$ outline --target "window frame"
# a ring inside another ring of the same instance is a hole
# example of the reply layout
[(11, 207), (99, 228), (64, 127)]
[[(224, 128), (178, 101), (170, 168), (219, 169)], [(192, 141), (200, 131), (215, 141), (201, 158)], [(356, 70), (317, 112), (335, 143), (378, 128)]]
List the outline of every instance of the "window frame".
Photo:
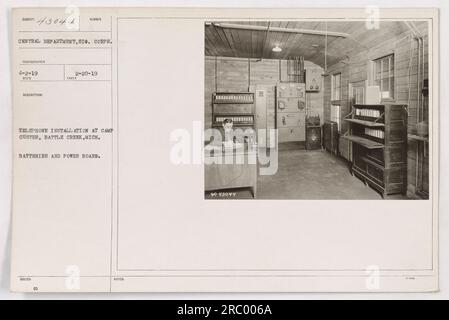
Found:
[[(348, 87), (348, 99), (351, 106), (354, 104), (365, 104), (366, 94), (366, 88), (368, 84), (368, 80), (359, 80), (361, 81), (357, 81), (349, 82)], [(363, 89), (363, 93), (362, 100), (361, 102), (355, 101), (354, 100), (354, 92), (358, 89)]]
[[(331, 75), (331, 102), (339, 105), (342, 99), (342, 77), (341, 78), (342, 73), (340, 72), (338, 72)], [(335, 99), (335, 96), (336, 88), (334, 88), (335, 84), (335, 80), (338, 75), (339, 79), (339, 85), (340, 83), (339, 90), (339, 94), (338, 99)]]
[[(331, 104), (330, 108), (330, 120), (337, 123), (337, 130), (340, 134), (341, 133), (342, 123), (342, 114), (341, 112), (342, 108), (341, 104)], [(334, 110), (338, 111), (335, 113), (337, 113), (336, 117), (333, 117), (333, 110)]]
[[(391, 92), (391, 88), (389, 89), (390, 97), (384, 98), (381, 93), (381, 102), (392, 102), (396, 101), (397, 90), (396, 75), (396, 56), (395, 52), (392, 52), (373, 59), (370, 62), (369, 74), (370, 74), (369, 81), (370, 86), (377, 85), (375, 80), (376, 72), (376, 62), (391, 57), (391, 59), (389, 63), (393, 62), (393, 66), (392, 73), (388, 78), (393, 78), (393, 84), (392, 88), (393, 92)], [(386, 78), (382, 78), (383, 71), (382, 69), (380, 79), (381, 83), (380, 87), (380, 91), (382, 94), (382, 80)], [(382, 61), (381, 64), (382, 66)]]

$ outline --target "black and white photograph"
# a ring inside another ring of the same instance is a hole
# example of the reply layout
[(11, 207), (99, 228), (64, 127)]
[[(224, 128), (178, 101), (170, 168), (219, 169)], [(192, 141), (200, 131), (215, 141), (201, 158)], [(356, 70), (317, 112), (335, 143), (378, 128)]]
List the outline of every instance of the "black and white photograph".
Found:
[[(218, 297), (242, 299), (274, 298), (327, 299), (340, 293), (342, 297), (448, 297), (440, 277), (448, 256), (438, 238), (448, 232), (448, 219), (440, 218), (447, 207), (446, 191), (447, 135), (447, 103), (449, 91), (445, 91), (448, 43), (440, 30), (447, 29), (449, 7), (442, 4), (401, 7), (398, 0), (369, 4), (344, 0), (337, 4), (305, 0), (293, 7), (276, 3), (264, 7), (224, 4), (220, 7), (95, 6), (77, 6), (77, 0), (71, 6), (6, 7), (3, 34), (8, 53), (0, 86), (10, 116), (3, 119), (10, 149), (2, 153), (9, 162), (5, 208), (2, 223), (0, 297), (15, 298), (130, 297)], [(230, 317), (280, 313), (279, 309), (263, 303), (225, 304), (215, 308), (186, 301), (169, 311), (176, 317)]]
[(333, 20), (209, 21), (204, 25), (205, 43), (204, 121), (205, 127), (205, 199), (283, 199), (324, 200), (429, 199), (429, 113), (433, 112), (429, 100), (429, 21), (379, 19), (375, 20)]

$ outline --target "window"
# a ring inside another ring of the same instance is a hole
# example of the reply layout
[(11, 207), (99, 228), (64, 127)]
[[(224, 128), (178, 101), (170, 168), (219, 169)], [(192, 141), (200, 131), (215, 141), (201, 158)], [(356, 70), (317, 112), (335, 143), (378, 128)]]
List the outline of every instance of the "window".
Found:
[(350, 103), (351, 105), (358, 104), (364, 104), (365, 102), (365, 98), (366, 82), (364, 79), (363, 81), (359, 81), (350, 83), (349, 86), (349, 93)]
[(394, 99), (394, 55), (393, 54), (374, 60), (373, 73), (374, 71), (373, 84), (380, 88), (381, 96), (382, 99)]
[(340, 118), (341, 112), (341, 106), (337, 105), (331, 105), (331, 121), (336, 122), (337, 124), (338, 132), (342, 131), (341, 130), (341, 116)]
[(353, 90), (353, 95), (354, 103), (357, 104), (363, 104), (365, 100), (364, 97), (365, 91), (365, 87), (354, 87)]
[(341, 100), (341, 73), (336, 74), (332, 75), (332, 81), (331, 100), (333, 101), (337, 101)]

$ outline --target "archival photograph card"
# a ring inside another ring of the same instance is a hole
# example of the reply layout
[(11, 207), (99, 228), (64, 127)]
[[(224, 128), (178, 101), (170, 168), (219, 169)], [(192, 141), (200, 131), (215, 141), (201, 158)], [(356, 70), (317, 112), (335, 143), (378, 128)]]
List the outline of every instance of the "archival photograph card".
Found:
[(439, 100), (439, 26), (437, 9), (392, 9), (373, 7), (354, 9), (326, 9), (98, 8), (69, 6), (48, 8), (13, 8), (11, 14), (13, 129), (13, 195), (11, 291), (19, 292), (438, 292)]

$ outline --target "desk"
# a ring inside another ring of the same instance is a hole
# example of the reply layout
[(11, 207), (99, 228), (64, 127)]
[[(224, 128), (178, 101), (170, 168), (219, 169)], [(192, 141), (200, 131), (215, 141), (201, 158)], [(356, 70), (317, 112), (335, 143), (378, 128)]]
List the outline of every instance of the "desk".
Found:
[(254, 198), (256, 198), (257, 190), (257, 147), (248, 147), (245, 143), (245, 147), (225, 149), (221, 146), (206, 146), (204, 163), (205, 173), (205, 191), (209, 191), (238, 188), (250, 187)]

